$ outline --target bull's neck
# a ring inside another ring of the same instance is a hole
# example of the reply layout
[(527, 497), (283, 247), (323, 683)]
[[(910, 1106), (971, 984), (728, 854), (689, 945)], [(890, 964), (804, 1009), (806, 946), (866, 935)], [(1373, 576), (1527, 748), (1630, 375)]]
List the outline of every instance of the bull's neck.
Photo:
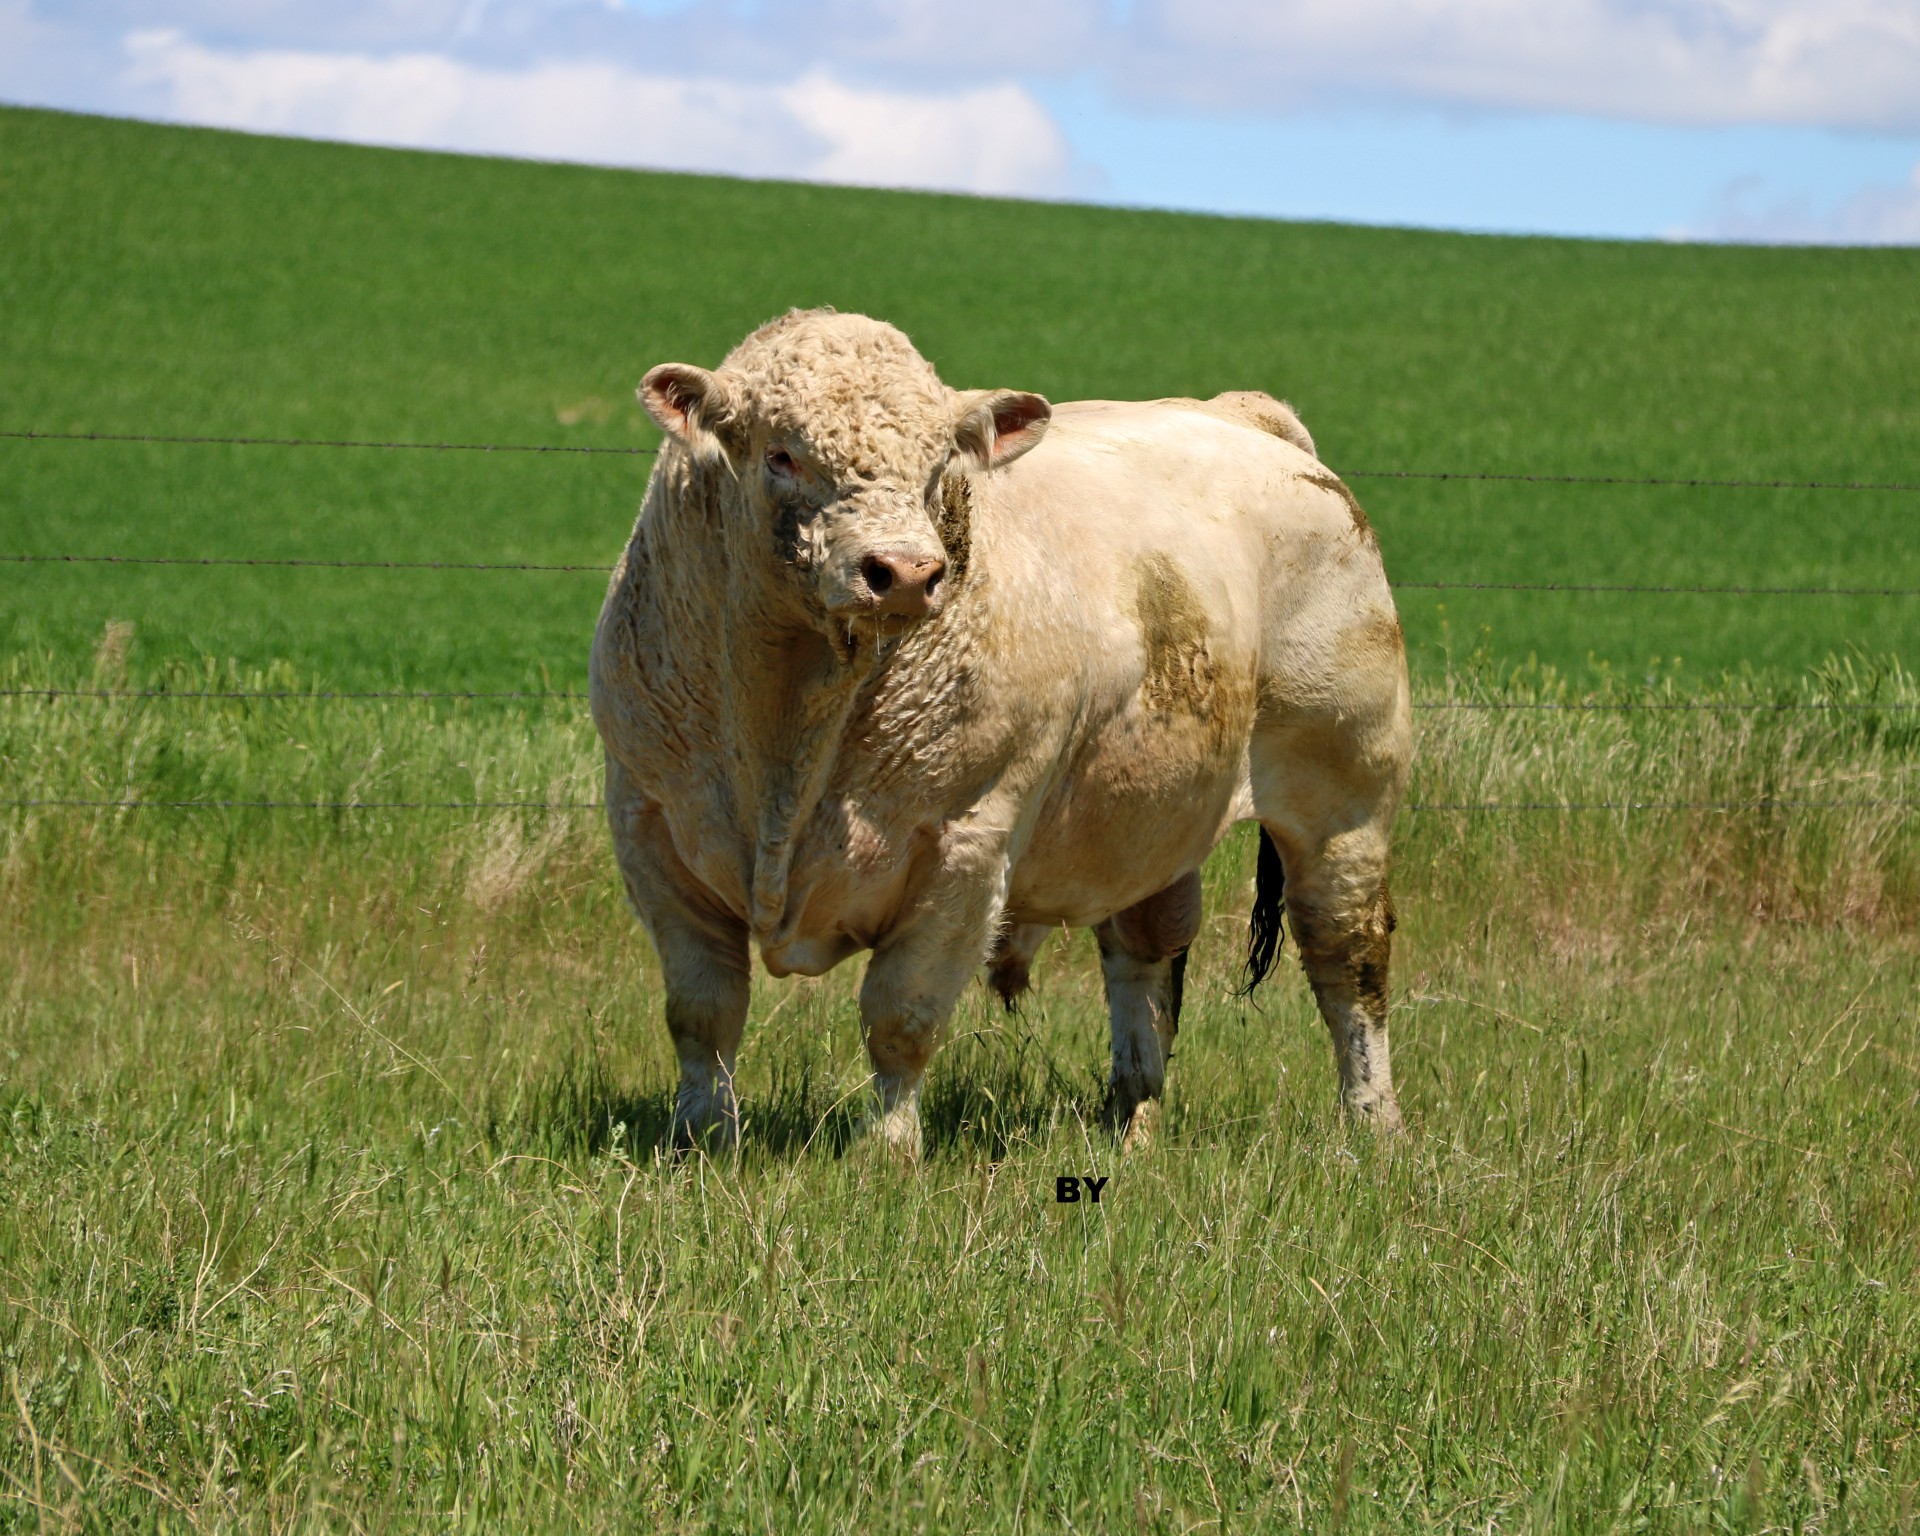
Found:
[(776, 932), (785, 914), (793, 846), (826, 789), (872, 657), (865, 649), (853, 664), (843, 662), (825, 637), (802, 616), (770, 567), (771, 541), (760, 551), (738, 548), (702, 509), (714, 503), (683, 479), (659, 503), (654, 558), (681, 619), (696, 625), (694, 644), (711, 646), (726, 771), (741, 839), (749, 926), (763, 940)]

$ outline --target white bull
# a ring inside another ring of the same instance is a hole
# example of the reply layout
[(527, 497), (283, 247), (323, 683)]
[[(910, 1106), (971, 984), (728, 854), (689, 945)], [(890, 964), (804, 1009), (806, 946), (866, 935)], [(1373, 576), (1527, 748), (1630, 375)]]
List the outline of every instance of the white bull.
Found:
[(1177, 1024), (1182, 963), (1200, 920), (1198, 868), (1231, 825), (1255, 817), (1264, 828), (1250, 964), (1256, 981), (1274, 955), (1282, 879), (1290, 924), (1335, 1049), (1345, 1107), (1387, 1129), (1400, 1124), (1388, 1054), (1389, 826), (1409, 768), (1410, 716), (1403, 642), (1376, 541), (1360, 509), (1288, 409), (1265, 395), (1057, 406), (1017, 391), (950, 392), (899, 331), (861, 316), (796, 311), (751, 334), (714, 372), (670, 363), (648, 373), (640, 394), (667, 437), (601, 615), (592, 653), (592, 708), (606, 751), (606, 801), (619, 868), (659, 956), (680, 1076), (675, 1141), (737, 1136), (733, 1074), (748, 1009), (751, 949), (774, 975), (820, 974), (860, 949), (872, 951), (859, 999), (882, 1136), (910, 1155), (919, 1151), (918, 1088), (957, 995), (981, 964), (1011, 1000), (1043, 935), (1058, 924), (1093, 928), (1099, 941), (1112, 1029), (1111, 1121), (1138, 1136), (1150, 1125)]

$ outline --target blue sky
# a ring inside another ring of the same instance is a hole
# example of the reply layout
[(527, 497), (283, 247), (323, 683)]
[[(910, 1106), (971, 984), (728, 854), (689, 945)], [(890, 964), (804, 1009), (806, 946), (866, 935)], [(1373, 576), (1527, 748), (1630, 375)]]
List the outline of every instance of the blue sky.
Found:
[(0, 0), (0, 101), (359, 141), (605, 163), (1078, 199), (1242, 214), (1617, 237), (1920, 244), (1920, 4), (1913, 0), (1026, 0), (1017, 10), (904, 0), (239, 0)]
[(1894, 202), (1920, 162), (1920, 137), (1766, 125), (1672, 127), (1559, 114), (1465, 113), (1406, 108), (1341, 113), (1310, 111), (1282, 117), (1137, 114), (1117, 110), (1088, 90), (1043, 94), (1078, 149), (1093, 163), (1117, 168), (1095, 198), (1139, 205), (1356, 222), (1631, 238), (1758, 239), (1804, 242), (1880, 237), (1920, 244), (1920, 227), (1844, 228), (1843, 214), (1864, 189), (1885, 188)]

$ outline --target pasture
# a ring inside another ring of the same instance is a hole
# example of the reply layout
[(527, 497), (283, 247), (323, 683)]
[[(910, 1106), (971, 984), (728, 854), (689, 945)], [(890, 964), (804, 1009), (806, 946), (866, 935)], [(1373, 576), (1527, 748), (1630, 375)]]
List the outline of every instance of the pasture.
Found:
[[(1920, 598), (1404, 590), (1420, 714), (1416, 781), (1400, 829), (1394, 1059), (1412, 1134), (1388, 1148), (1341, 1128), (1325, 1034), (1290, 960), (1254, 999), (1238, 999), (1252, 843), (1236, 837), (1212, 861), (1162, 1142), (1122, 1161), (1098, 1132), (1106, 1031), (1090, 940), (1056, 938), (1018, 1015), (970, 990), (929, 1080), (927, 1164), (910, 1176), (850, 1146), (862, 1072), (850, 965), (816, 982), (758, 983), (743, 1065), (744, 1152), (678, 1167), (655, 1157), (674, 1076), (651, 955), (622, 902), (596, 813), (597, 751), (579, 699), (330, 698), (342, 690), (577, 690), (601, 583), (592, 573), (7, 565), (0, 576), (0, 1331), (0, 1529), (1910, 1531), (1920, 1490), (1920, 685)], [(1333, 466), (1911, 482), (1920, 451), (1920, 341), (1904, 326), (1920, 252), (1712, 250), (1298, 226), (455, 160), (0, 110), (0, 429), (648, 446), (630, 388), (648, 362), (701, 361), (786, 304), (832, 302), (899, 321), (954, 384), (1028, 386), (1061, 398), (1268, 388), (1295, 401)], [(609, 564), (632, 520), (646, 458), (0, 441), (0, 552)], [(1920, 587), (1912, 494), (1355, 480), (1399, 580)], [(1060, 1174), (1108, 1175), (1101, 1203), (1055, 1203)], [(252, 801), (384, 806), (288, 812)], [(140, 800), (143, 810), (21, 803)]]

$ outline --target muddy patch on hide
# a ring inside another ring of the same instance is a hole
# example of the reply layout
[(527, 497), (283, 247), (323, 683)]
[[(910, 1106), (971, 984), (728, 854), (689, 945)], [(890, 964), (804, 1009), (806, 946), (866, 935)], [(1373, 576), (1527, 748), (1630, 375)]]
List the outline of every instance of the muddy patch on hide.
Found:
[(1385, 1021), (1388, 1011), (1388, 983), (1392, 935), (1397, 926), (1397, 916), (1390, 894), (1383, 884), (1377, 900), (1362, 927), (1353, 957), (1356, 994), (1361, 1005), (1375, 1021)]
[(795, 498), (784, 498), (776, 503), (773, 531), (775, 554), (779, 561), (798, 570), (810, 570), (815, 563), (809, 524), (814, 510)]
[(1160, 711), (1180, 710), (1198, 716), (1209, 712), (1216, 690), (1216, 670), (1209, 645), (1210, 625), (1196, 593), (1176, 564), (1163, 553), (1142, 555), (1135, 563), (1135, 611), (1140, 626), (1146, 664), (1142, 695), (1149, 708)]
[(1349, 511), (1355, 531), (1366, 541), (1377, 545), (1377, 539), (1363, 510), (1351, 491), (1336, 475), (1324, 474), (1307, 474), (1302, 478), (1308, 483), (1337, 495), (1344, 501)]
[(947, 557), (947, 582), (950, 589), (956, 589), (965, 578), (970, 553), (972, 506), (970, 482), (966, 475), (950, 473), (942, 477), (939, 497), (940, 505), (936, 528)]
[(1341, 642), (1343, 659), (1356, 666), (1371, 666), (1394, 662), (1405, 654), (1404, 636), (1397, 614), (1389, 609), (1374, 613), (1345, 633)]
[(1244, 738), (1254, 716), (1255, 682), (1250, 666), (1215, 654), (1212, 622), (1199, 594), (1173, 559), (1158, 552), (1138, 557), (1134, 563), (1134, 611), (1140, 630), (1145, 666), (1139, 697), (1148, 715), (1169, 726), (1185, 722), (1187, 735), (1197, 725), (1199, 739), (1191, 745), (1209, 758)]
[(1351, 986), (1355, 1004), (1376, 1024), (1387, 1019), (1392, 936), (1397, 927), (1397, 916), (1390, 893), (1384, 881), (1373, 900), (1345, 920), (1297, 907), (1289, 907), (1289, 923), (1305, 969), (1318, 986), (1344, 980)]

